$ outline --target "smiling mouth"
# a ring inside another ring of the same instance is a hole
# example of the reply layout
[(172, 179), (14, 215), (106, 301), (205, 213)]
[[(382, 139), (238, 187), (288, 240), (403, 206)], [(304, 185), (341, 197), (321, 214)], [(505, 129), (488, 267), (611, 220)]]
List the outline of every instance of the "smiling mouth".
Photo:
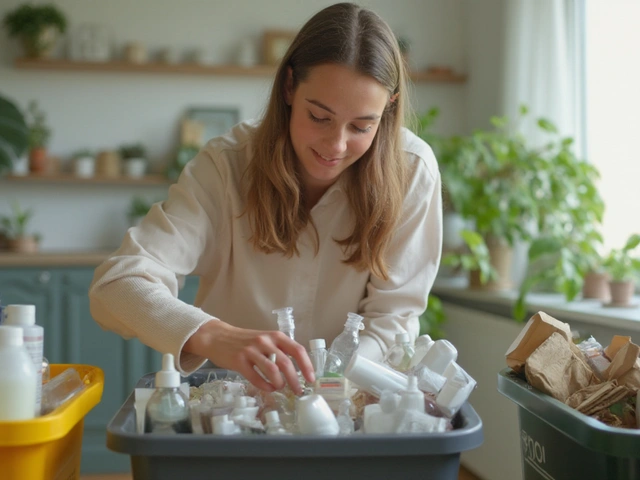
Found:
[(345, 158), (328, 158), (320, 154), (319, 153), (312, 149), (314, 155), (318, 161), (322, 164), (331, 166), (336, 164)]

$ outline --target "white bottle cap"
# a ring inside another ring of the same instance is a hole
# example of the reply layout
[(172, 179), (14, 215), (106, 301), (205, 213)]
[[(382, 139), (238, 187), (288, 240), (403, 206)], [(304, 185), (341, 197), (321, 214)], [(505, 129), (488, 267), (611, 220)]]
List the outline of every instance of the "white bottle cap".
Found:
[(279, 414), (277, 410), (271, 410), (265, 413), (265, 418), (267, 426), (276, 425), (278, 425), (280, 422)]
[(416, 346), (421, 345), (430, 345), (434, 343), (434, 342), (428, 334), (427, 334), (419, 336), (416, 340), (415, 343)]
[(402, 343), (406, 343), (410, 342), (410, 337), (408, 333), (407, 332), (403, 332), (401, 333), (397, 333), (395, 336), (395, 342), (399, 344)]
[(21, 327), (15, 326), (4, 325), (0, 327), (0, 346), (23, 346), (23, 332)]
[(13, 325), (28, 326), (35, 325), (35, 305), (19, 305), (7, 305), (5, 308), (5, 318), (4, 325)]
[(156, 373), (155, 384), (156, 388), (180, 388), (180, 373), (175, 369), (174, 362), (174, 356), (168, 353), (163, 355), (162, 362), (162, 370)]
[(310, 350), (314, 350), (319, 349), (326, 348), (326, 344), (325, 339), (313, 339), (309, 341)]

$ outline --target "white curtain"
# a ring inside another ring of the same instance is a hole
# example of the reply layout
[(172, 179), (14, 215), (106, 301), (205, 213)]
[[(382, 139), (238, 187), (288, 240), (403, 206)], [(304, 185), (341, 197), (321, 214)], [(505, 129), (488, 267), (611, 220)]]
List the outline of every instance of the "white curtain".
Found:
[[(530, 118), (544, 117), (553, 122), (563, 136), (572, 136), (576, 140), (575, 151), (581, 158), (584, 153), (584, 11), (584, 0), (506, 0), (506, 33), (504, 55), (504, 86), (502, 100), (502, 112), (511, 119), (516, 119), (520, 105), (527, 105), (530, 110)], [(521, 130), (534, 145), (540, 144), (545, 137), (532, 121), (521, 126)]]

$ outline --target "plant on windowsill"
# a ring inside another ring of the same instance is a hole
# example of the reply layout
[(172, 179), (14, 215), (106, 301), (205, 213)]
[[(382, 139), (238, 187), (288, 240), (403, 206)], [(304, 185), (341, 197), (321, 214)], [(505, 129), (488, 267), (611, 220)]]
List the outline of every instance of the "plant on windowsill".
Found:
[(428, 303), (427, 308), (423, 314), (419, 317), (420, 327), (419, 335), (423, 335), (427, 334), (434, 340), (445, 338), (445, 333), (441, 326), (446, 322), (446, 317), (441, 300), (436, 296), (431, 293), (428, 297)]
[(12, 101), (5, 97), (0, 95), (0, 174), (11, 171), (17, 159), (26, 153), (29, 142), (28, 132), (28, 128), (23, 114)]
[(66, 30), (67, 22), (65, 15), (53, 4), (34, 5), (30, 4), (24, 4), (8, 12), (3, 19), (3, 24), (7, 28), (10, 37), (17, 37), (21, 42), (27, 57), (36, 58), (50, 56), (57, 41)]
[(640, 275), (640, 258), (632, 256), (632, 252), (640, 245), (640, 234), (632, 234), (621, 249), (612, 249), (604, 259), (603, 266), (611, 277), (609, 283), (611, 295), (611, 302), (604, 305), (606, 306), (623, 307), (632, 306), (631, 301), (637, 280)]
[(38, 234), (28, 234), (27, 227), (33, 215), (33, 210), (29, 209), (23, 210), (17, 201), (12, 202), (12, 214), (0, 216), (0, 229), (7, 240), (8, 248), (10, 251), (18, 253), (33, 253), (37, 252), (41, 236)]

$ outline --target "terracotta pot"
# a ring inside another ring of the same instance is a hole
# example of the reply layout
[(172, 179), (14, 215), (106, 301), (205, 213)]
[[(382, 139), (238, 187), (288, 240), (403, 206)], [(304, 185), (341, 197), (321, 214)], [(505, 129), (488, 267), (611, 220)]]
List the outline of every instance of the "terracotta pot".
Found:
[(47, 164), (48, 160), (46, 148), (42, 147), (35, 147), (30, 150), (29, 157), (29, 168), (30, 172), (35, 173), (45, 173), (47, 170)]
[(610, 276), (606, 273), (590, 272), (585, 275), (582, 293), (583, 299), (596, 299), (605, 302), (609, 302), (611, 297), (609, 283)]
[(631, 304), (631, 300), (633, 296), (635, 284), (634, 282), (629, 280), (630, 281), (610, 281), (609, 285), (611, 296), (611, 301), (609, 305), (614, 306), (623, 306)]
[(496, 271), (498, 276), (498, 280), (489, 280), (486, 284), (482, 285), (480, 281), (480, 271), (470, 271), (469, 284), (469, 288), (497, 291), (508, 290), (512, 288), (511, 275), (511, 269), (513, 262), (513, 249), (505, 240), (490, 238), (485, 240), (489, 251), (490, 259), (491, 264)]
[(38, 250), (38, 243), (35, 237), (31, 236), (27, 236), (8, 240), (9, 250), (18, 253), (36, 253)]

